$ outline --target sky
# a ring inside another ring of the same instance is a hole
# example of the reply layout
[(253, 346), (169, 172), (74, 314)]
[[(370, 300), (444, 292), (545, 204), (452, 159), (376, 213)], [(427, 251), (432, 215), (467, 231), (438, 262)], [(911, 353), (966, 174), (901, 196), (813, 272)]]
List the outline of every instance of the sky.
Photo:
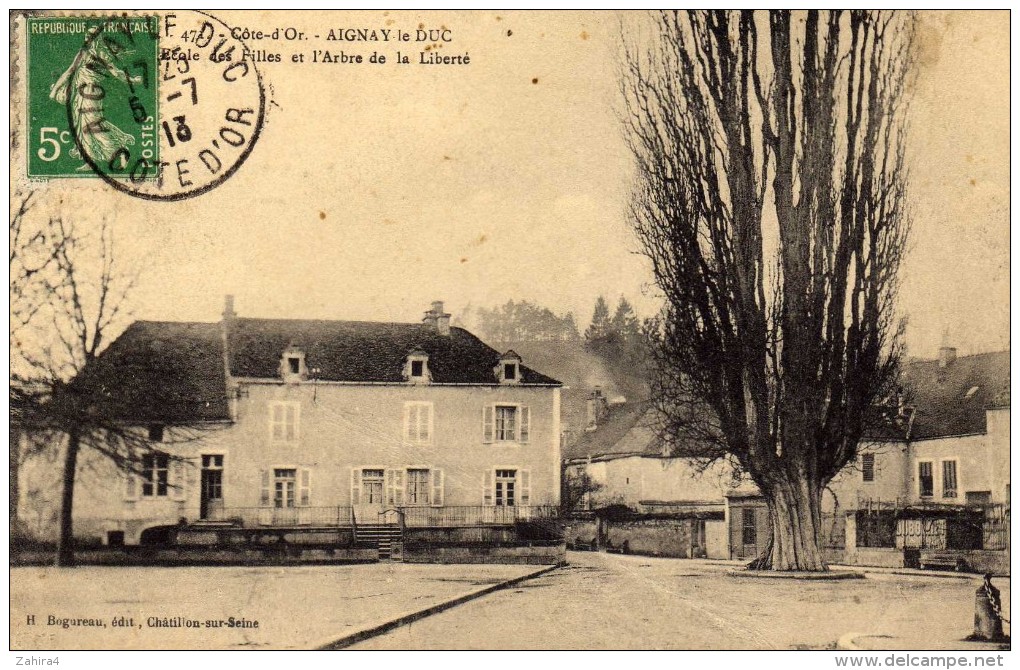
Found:
[[(652, 276), (627, 223), (626, 208), (632, 173), (617, 114), (616, 46), (620, 23), (613, 13), (482, 12), (317, 13), (215, 13), (229, 26), (294, 26), (312, 33), (324, 27), (447, 27), (454, 38), (441, 49), (444, 55), (470, 54), (469, 66), (290, 64), (291, 44), (259, 44), (283, 54), (283, 62), (261, 65), (271, 99), (267, 125), (247, 162), (230, 179), (208, 193), (178, 203), (150, 202), (114, 192), (96, 179), (40, 184), (47, 207), (90, 220), (109, 217), (124, 261), (145, 268), (130, 302), (136, 319), (216, 321), (227, 293), (233, 294), (241, 316), (415, 321), (433, 300), (445, 300), (449, 312), (527, 298), (557, 312), (573, 311), (584, 328), (597, 295), (627, 296), (644, 316), (657, 308)], [(923, 13), (919, 52), (921, 74), (913, 102), (910, 153), (913, 237), (904, 268), (900, 307), (909, 320), (907, 342), (910, 355), (932, 357), (945, 337), (964, 354), (1009, 347), (1009, 13)], [(330, 48), (357, 53), (395, 53), (399, 46), (333, 43)]]

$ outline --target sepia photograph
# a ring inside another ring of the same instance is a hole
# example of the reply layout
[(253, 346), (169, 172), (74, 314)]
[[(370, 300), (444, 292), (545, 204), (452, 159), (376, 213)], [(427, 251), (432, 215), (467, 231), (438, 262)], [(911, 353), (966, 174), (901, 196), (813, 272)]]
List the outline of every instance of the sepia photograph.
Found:
[[(772, 651), (789, 667), (1002, 667), (1010, 656), (1010, 12), (1006, 10), (801, 9), (507, 10), (225, 10), (120, 8), (103, 10), (10, 10), (9, 131), (9, 658), (12, 664), (136, 666), (140, 658), (178, 665), (177, 651), (673, 651), (661, 663), (768, 663)], [(452, 653), (422, 662), (477, 663)], [(304, 653), (294, 663), (335, 663)], [(528, 658), (488, 655), (498, 666)]]

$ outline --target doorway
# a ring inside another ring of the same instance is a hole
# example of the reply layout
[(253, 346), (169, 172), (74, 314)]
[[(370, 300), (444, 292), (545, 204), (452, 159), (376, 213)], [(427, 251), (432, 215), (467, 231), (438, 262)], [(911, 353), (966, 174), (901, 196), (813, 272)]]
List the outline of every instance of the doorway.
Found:
[(200, 519), (217, 519), (223, 512), (223, 485), (224, 455), (202, 455), (202, 461), (200, 495)]

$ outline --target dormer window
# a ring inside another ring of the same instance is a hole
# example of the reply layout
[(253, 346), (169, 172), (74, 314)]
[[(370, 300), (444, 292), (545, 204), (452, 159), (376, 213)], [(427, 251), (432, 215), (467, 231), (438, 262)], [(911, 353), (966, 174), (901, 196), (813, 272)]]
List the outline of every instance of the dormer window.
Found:
[(284, 381), (293, 382), (302, 381), (307, 378), (307, 369), (305, 359), (305, 353), (298, 347), (292, 345), (283, 352), (281, 359), (280, 368), (281, 375)]
[(500, 384), (512, 385), (520, 383), (521, 375), (521, 357), (511, 350), (501, 356), (495, 370), (496, 375)]
[(431, 374), (428, 365), (428, 354), (424, 351), (417, 348), (408, 353), (404, 366), (403, 375), (404, 379), (410, 383), (415, 384), (427, 384), (431, 382)]

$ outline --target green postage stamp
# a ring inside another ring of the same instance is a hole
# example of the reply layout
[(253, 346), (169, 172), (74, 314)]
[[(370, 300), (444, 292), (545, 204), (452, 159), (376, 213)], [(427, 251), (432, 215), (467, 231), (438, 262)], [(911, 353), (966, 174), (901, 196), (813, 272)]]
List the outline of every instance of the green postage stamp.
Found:
[(150, 168), (159, 164), (159, 144), (156, 125), (158, 98), (158, 19), (154, 16), (126, 17), (35, 17), (27, 19), (27, 174), (31, 178), (98, 177), (100, 172), (117, 177), (139, 176), (145, 172), (150, 179), (156, 172)]

